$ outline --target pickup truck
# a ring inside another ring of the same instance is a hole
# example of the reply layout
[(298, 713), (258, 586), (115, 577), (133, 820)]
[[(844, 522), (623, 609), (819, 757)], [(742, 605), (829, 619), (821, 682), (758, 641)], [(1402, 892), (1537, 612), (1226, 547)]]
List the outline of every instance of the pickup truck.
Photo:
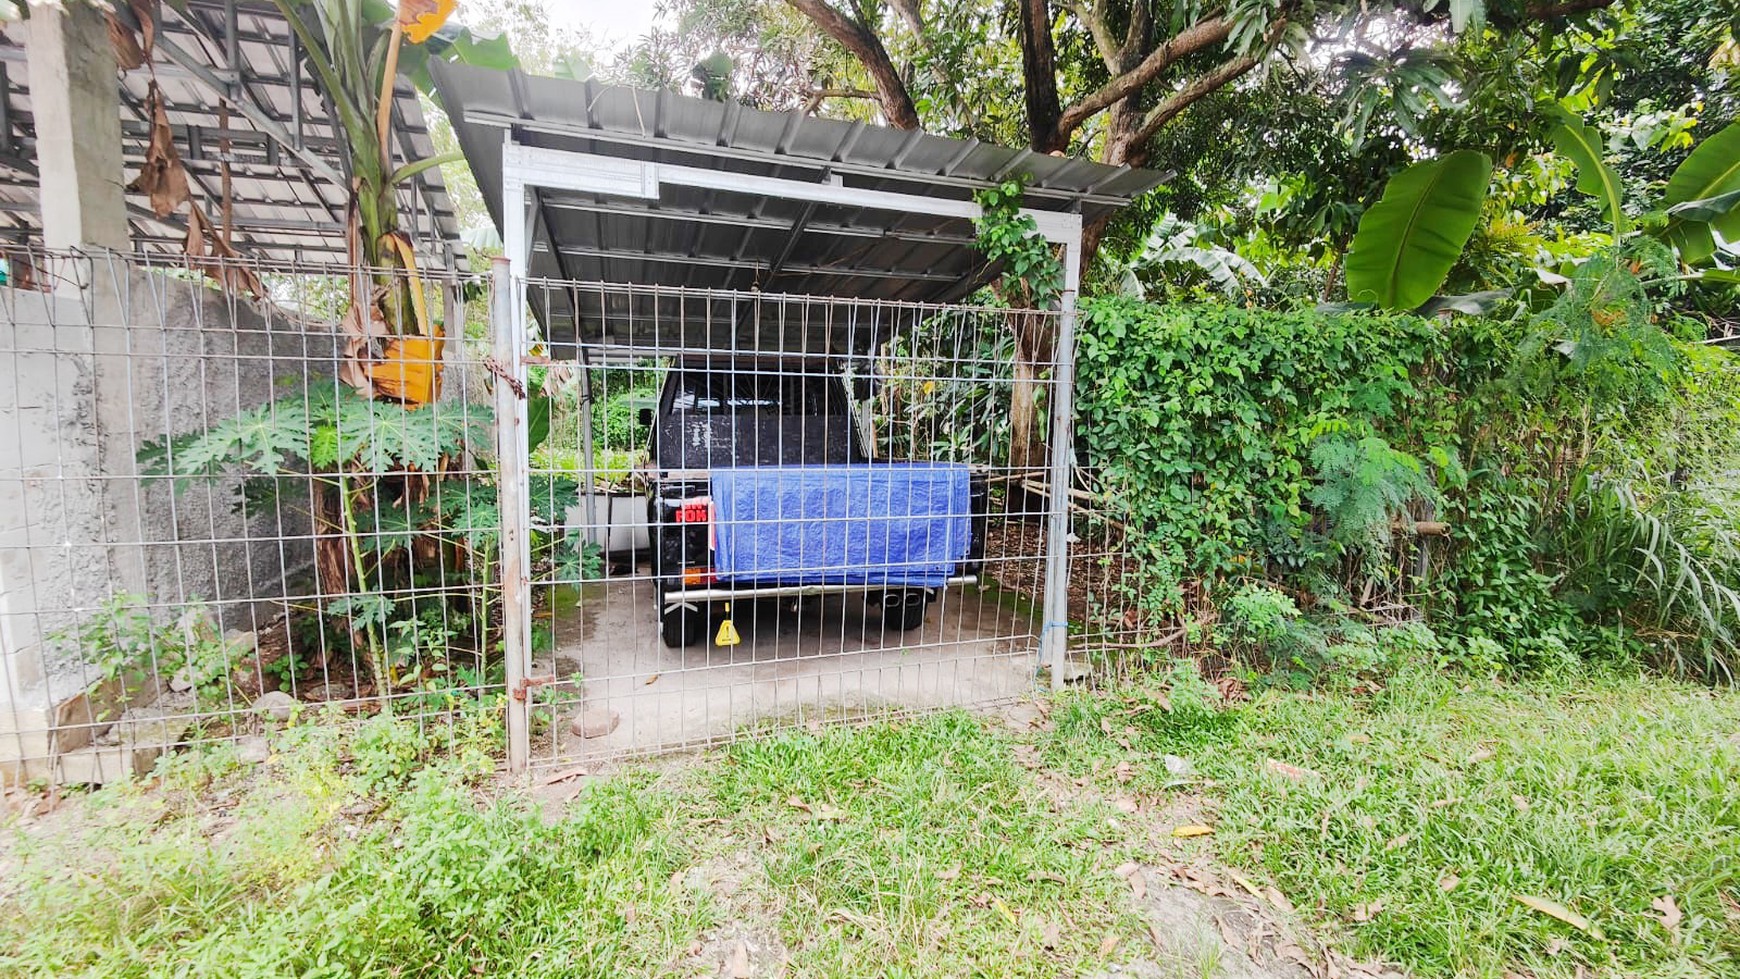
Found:
[(987, 478), (963, 465), (873, 459), (867, 414), (851, 401), (846, 380), (834, 361), (715, 357), (677, 361), (668, 370), (656, 407), (641, 410), (651, 433), (648, 501), (657, 615), (663, 641), (671, 648), (691, 646), (705, 637), (725, 603), (829, 594), (858, 594), (879, 611), (885, 629), (916, 630), (943, 587), (975, 581), (984, 557)]

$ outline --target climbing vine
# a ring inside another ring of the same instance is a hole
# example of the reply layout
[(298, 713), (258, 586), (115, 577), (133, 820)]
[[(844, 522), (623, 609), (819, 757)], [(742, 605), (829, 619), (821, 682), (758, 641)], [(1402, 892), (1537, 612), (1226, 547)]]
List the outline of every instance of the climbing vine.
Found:
[(1062, 291), (1063, 267), (1052, 244), (1039, 235), (1035, 219), (1020, 211), (1025, 189), (1023, 179), (1009, 179), (975, 194), (975, 201), (984, 211), (975, 222), (978, 249), (993, 263), (1001, 264), (1004, 272), (996, 288), (1004, 305), (1026, 308), (1048, 308), (1056, 302)]

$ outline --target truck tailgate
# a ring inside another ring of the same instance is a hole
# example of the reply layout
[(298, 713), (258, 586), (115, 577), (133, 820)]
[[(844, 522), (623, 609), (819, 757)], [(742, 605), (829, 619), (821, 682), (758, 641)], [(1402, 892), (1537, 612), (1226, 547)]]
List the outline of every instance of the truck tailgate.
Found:
[(972, 534), (969, 471), (963, 464), (890, 463), (714, 469), (710, 475), (715, 524), (714, 572), (724, 583), (861, 584), (874, 586), (941, 587), (968, 557)]

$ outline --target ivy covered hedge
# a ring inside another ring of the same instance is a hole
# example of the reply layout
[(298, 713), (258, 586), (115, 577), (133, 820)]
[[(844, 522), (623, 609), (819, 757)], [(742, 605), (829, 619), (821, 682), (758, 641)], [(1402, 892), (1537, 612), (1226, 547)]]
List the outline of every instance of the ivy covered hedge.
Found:
[(1396, 540), (1417, 519), (1449, 522), (1449, 540), (1436, 549), (1425, 596), (1433, 628), (1446, 639), (1447, 657), (1522, 668), (1600, 649), (1624, 651), (1686, 672), (1725, 677), (1740, 660), (1740, 519), (1732, 509), (1740, 441), (1722, 445), (1713, 433), (1740, 431), (1740, 385), (1734, 357), (1667, 337), (1654, 349), (1618, 342), (1588, 358), (1542, 342), (1533, 321), (1246, 309), (1212, 304), (1158, 305), (1121, 297), (1085, 301), (1080, 318), (1077, 448), (1090, 484), (1122, 512), (1122, 543), (1141, 572), (1118, 599), (1141, 610), (1156, 632), (1182, 620), (1250, 606), (1252, 586), (1274, 587), (1282, 605), (1299, 607), (1319, 650), (1332, 649), (1361, 602), (1417, 589), (1402, 573), (1411, 551)]
[[(1084, 464), (1123, 497), (1152, 554), (1177, 579), (1261, 574), (1268, 562), (1296, 570), (1323, 570), (1336, 559), (1360, 553), (1387, 536), (1389, 515), (1372, 510), (1392, 481), (1430, 496), (1435, 475), (1456, 472), (1447, 404), (1454, 396), (1434, 375), (1449, 344), (1435, 325), (1414, 317), (1272, 312), (1216, 305), (1164, 306), (1108, 297), (1083, 304), (1078, 374), (1078, 444)], [(1348, 492), (1347, 479), (1373, 484), (1364, 493)]]

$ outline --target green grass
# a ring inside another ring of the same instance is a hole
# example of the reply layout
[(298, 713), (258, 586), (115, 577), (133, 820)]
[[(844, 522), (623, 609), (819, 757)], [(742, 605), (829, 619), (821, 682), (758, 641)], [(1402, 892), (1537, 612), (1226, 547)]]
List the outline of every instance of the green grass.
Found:
[[(1294, 905), (1356, 955), (1383, 958), (1423, 976), (1576, 976), (1579, 965), (1612, 976), (1740, 976), (1740, 803), (1740, 698), (1671, 682), (1612, 676), (1467, 687), (1440, 676), (1409, 676), (1375, 695), (1267, 694), (1252, 703), (1192, 720), (1157, 708), (1151, 694), (1066, 700), (1054, 713), (1059, 723), (1045, 744), (1050, 761), (1075, 773), (1122, 758), (1178, 754), (1193, 760), (1213, 814), (1216, 854), (1236, 867), (1265, 873)], [(1590, 920), (1586, 932), (1524, 905), (1517, 896), (1548, 899)], [(1152, 762), (1141, 765), (1132, 786), (1159, 792), (1171, 777)], [(1652, 902), (1670, 896), (1683, 915), (1675, 934), (1664, 927)], [(1101, 731), (1103, 716), (1136, 730), (1128, 752)], [(1290, 777), (1272, 768), (1270, 759), (1308, 770)]]
[[(1156, 960), (1164, 974), (1214, 974), (1218, 951), (1156, 953), (1119, 865), (1217, 857), (1260, 886), (1273, 883), (1324, 936), (1351, 954), (1394, 962), (1418, 976), (1607, 976), (1714, 977), (1740, 973), (1740, 698), (1675, 683), (1614, 676), (1462, 688), (1441, 676), (1406, 676), (1376, 693), (1272, 694), (1226, 709), (1178, 673), (1138, 690), (1058, 699), (1041, 731), (1013, 734), (997, 720), (958, 715), (752, 740), (679, 765), (596, 779), (556, 815), (489, 781), (490, 718), (439, 743), (414, 728), (383, 721), (293, 728), (264, 768), (243, 767), (225, 749), (178, 755), (148, 784), (113, 787), (67, 804), (79, 818), (15, 829), (0, 895), (0, 975), (203, 976), (518, 976), (715, 975), (734, 942), (753, 942), (755, 974), (788, 976), (1085, 975), (1136, 957)], [(1517, 902), (1518, 895), (1555, 901), (1590, 920), (1585, 931)], [(1172, 841), (1166, 830), (1186, 818), (1214, 825), (1212, 838)], [(1670, 934), (1651, 903), (1670, 895), (1684, 916)], [(1193, 773), (1167, 771), (1164, 754), (1188, 758)], [(1288, 776), (1272, 760), (1308, 770)]]
[[(288, 745), (266, 777), (249, 780), (223, 752), (195, 755), (191, 769), (171, 769), (157, 788), (109, 788), (87, 800), (93, 822), (81, 832), (35, 839), (25, 835), (22, 870), (8, 884), (15, 894), (0, 913), (0, 975), (41, 976), (472, 976), (479, 967), (491, 974), (522, 976), (617, 976), (655, 972), (709, 922), (707, 905), (675, 886), (680, 850), (667, 815), (674, 803), (634, 777), (603, 783), (577, 800), (566, 818), (548, 824), (520, 799), (478, 804), (471, 787), (478, 770), (447, 762), (383, 784), (379, 759), (342, 756), (336, 730), (314, 728), (301, 744)], [(241, 800), (232, 813), (212, 806), (228, 794)]]
[[(1014, 760), (1013, 744), (970, 716), (948, 715), (900, 725), (780, 736), (735, 747), (701, 773), (702, 811), (727, 815), (726, 838), (756, 840), (759, 898), (772, 913), (796, 975), (968, 976), (988, 969), (1006, 977), (1072, 974), (1098, 960), (1104, 935), (1135, 936), (1143, 927), (1127, 906), (1128, 885), (1110, 872), (1132, 852), (1101, 806), (1055, 808)], [(1047, 925), (1055, 926), (1055, 949), (1043, 948)]]

